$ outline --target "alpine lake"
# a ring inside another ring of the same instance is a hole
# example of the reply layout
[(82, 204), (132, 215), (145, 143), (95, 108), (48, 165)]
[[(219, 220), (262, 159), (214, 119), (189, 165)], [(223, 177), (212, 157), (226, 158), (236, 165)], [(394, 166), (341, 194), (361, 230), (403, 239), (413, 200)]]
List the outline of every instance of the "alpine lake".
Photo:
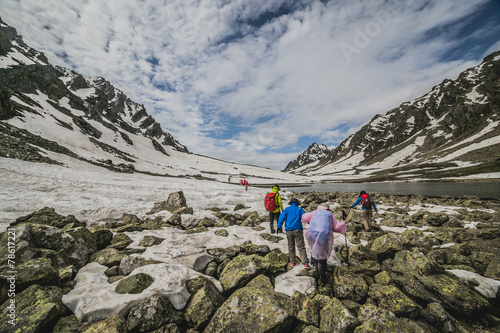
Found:
[(436, 196), (467, 197), (477, 197), (485, 199), (500, 199), (500, 182), (491, 181), (485, 182), (403, 182), (359, 183), (331, 183), (317, 184), (293, 187), (283, 187), (284, 190), (294, 192), (306, 192), (310, 191), (323, 192), (359, 192), (363, 190), (369, 193), (381, 193), (395, 195), (413, 195)]

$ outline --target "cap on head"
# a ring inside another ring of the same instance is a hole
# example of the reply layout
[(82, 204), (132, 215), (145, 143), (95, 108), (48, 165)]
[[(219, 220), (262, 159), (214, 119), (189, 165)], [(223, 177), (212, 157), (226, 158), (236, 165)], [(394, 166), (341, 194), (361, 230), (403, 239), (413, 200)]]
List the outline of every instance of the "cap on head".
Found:
[(321, 203), (323, 204), (319, 205), (329, 210), (330, 206), (326, 203)]
[(294, 198), (290, 200), (290, 204), (294, 203), (299, 204), (299, 203), (298, 199)]

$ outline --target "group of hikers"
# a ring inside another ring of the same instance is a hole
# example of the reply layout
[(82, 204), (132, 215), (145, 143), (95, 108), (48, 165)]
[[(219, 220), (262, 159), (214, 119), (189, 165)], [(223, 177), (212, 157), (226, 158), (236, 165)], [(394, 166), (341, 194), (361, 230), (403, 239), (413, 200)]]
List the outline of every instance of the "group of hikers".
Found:
[[(241, 185), (245, 186), (245, 190), (248, 191), (248, 188), (249, 184), (247, 180), (245, 179), (240, 179), (239, 181), (240, 185)], [(228, 178), (228, 182), (231, 182), (231, 177), (229, 174)]]
[[(300, 259), (305, 269), (308, 270), (313, 266), (318, 269), (320, 282), (324, 283), (326, 279), (327, 260), (330, 256), (333, 248), (334, 240), (334, 232), (346, 234), (346, 225), (344, 221), (338, 221), (330, 210), (330, 206), (326, 203), (320, 204), (314, 212), (306, 213), (299, 205), (299, 200), (295, 198), (291, 199), (287, 208), (283, 209), (282, 199), (279, 186), (275, 185), (266, 195), (264, 202), (266, 210), (269, 212), (270, 228), (271, 233), (283, 233), (283, 224), (287, 240), (290, 264), (293, 268), (297, 265), (296, 248), (298, 249)], [(370, 197), (365, 191), (361, 191), (357, 200), (349, 208), (353, 208), (362, 202), (363, 225), (366, 231), (370, 231), (372, 227), (372, 210), (377, 211), (376, 205)], [(304, 236), (307, 241), (311, 255), (311, 265), (306, 252)], [(304, 234), (303, 223), (308, 223), (309, 225)], [(275, 229), (275, 221), (278, 222)]]

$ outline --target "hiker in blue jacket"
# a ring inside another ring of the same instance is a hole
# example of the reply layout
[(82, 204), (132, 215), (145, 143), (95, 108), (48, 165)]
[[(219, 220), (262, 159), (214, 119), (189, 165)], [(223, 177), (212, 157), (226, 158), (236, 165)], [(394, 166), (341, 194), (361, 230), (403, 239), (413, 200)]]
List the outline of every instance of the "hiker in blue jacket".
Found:
[(295, 268), (296, 262), (296, 255), (295, 246), (298, 248), (301, 260), (304, 265), (304, 269), (310, 269), (309, 262), (306, 251), (303, 231), (302, 220), (301, 222), (302, 215), (306, 213), (299, 205), (299, 200), (294, 198), (290, 201), (289, 205), (281, 214), (278, 221), (278, 230), (280, 230), (285, 223), (285, 230), (287, 238), (290, 262), (291, 266)]
[(361, 191), (359, 196), (355, 203), (350, 207), (353, 208), (361, 202), (362, 204), (362, 208), (363, 222), (365, 230), (366, 231), (370, 231), (372, 226), (372, 208), (377, 212), (377, 208), (375, 204), (371, 198), (365, 191)]

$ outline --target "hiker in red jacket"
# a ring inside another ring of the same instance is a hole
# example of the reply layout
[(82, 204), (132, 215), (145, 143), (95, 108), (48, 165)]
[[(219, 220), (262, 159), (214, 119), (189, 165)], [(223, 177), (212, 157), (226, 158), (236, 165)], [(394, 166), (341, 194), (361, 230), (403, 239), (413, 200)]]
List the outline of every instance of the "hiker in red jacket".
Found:
[(248, 190), (248, 186), (249, 184), (247, 180), (245, 178), (243, 181), (243, 184), (245, 187), (246, 192)]
[(364, 191), (361, 191), (359, 196), (357, 200), (350, 208), (354, 208), (357, 204), (362, 203), (362, 208), (363, 222), (365, 230), (366, 231), (370, 231), (372, 226), (372, 207), (377, 213), (378, 211), (375, 204), (368, 194)]

